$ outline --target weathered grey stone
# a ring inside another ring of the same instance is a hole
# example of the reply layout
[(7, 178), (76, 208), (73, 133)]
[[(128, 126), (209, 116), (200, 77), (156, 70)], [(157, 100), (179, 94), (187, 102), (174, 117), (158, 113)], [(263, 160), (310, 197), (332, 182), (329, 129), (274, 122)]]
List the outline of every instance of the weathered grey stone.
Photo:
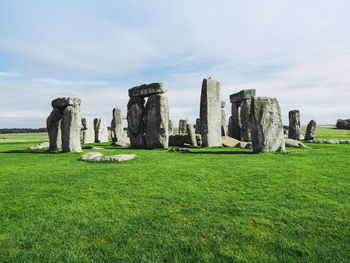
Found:
[(201, 134), (195, 134), (197, 143), (198, 146), (202, 146), (202, 139)]
[(313, 140), (316, 135), (317, 125), (317, 124), (315, 120), (311, 120), (307, 126), (305, 138), (305, 140)]
[(91, 118), (82, 118), (81, 121), (82, 121), (83, 131), (83, 143), (85, 144), (94, 143), (95, 141), (95, 135), (94, 124), (94, 120)]
[(240, 141), (234, 138), (232, 138), (228, 136), (223, 136), (222, 139), (222, 145), (225, 147), (236, 147), (240, 142)]
[(170, 135), (169, 138), (169, 145), (172, 146), (183, 146), (185, 142), (185, 138), (189, 137), (186, 135), (178, 134), (174, 134), (176, 135)]
[(247, 142), (251, 141), (251, 137), (250, 120), (250, 113), (251, 101), (250, 99), (246, 99), (248, 100), (241, 101), (240, 106), (240, 140), (243, 141)]
[(111, 123), (111, 137), (112, 143), (114, 143), (118, 141), (122, 141), (126, 138), (124, 138), (124, 134), (122, 122), (122, 116), (121, 109), (116, 107), (116, 108), (113, 109), (112, 115), (113, 117)]
[(227, 136), (231, 137), (232, 139), (233, 137), (233, 133), (232, 120), (232, 116), (229, 116), (229, 120), (228, 127)]
[(81, 100), (80, 98), (68, 97), (59, 97), (52, 101), (51, 104), (53, 108), (64, 108), (68, 106), (72, 106), (77, 107), (81, 105)]
[(136, 97), (131, 97), (129, 100), (127, 107), (128, 109), (127, 115), (128, 127), (128, 131), (130, 139), (130, 144), (132, 148), (143, 148), (145, 147), (144, 136), (144, 126), (145, 104), (145, 100), (144, 98)]
[(187, 134), (187, 124), (188, 120), (186, 119), (180, 119), (179, 122), (179, 129), (178, 133), (181, 134)]
[(65, 108), (63, 112), (63, 116), (61, 121), (62, 143), (62, 151), (65, 152), (80, 152), (82, 151), (81, 147), (80, 136), (81, 124), (80, 111), (80, 107), (78, 106), (72, 106), (70, 105)]
[(256, 90), (254, 89), (246, 89), (234, 94), (230, 95), (230, 99), (231, 103), (234, 103), (239, 102), (243, 100), (250, 99), (254, 98), (256, 94)]
[(226, 136), (227, 135), (226, 126), (226, 114), (224, 109), (222, 107), (221, 110), (221, 134), (222, 136)]
[(50, 143), (49, 150), (52, 151), (60, 151), (62, 148), (61, 124), (61, 120), (63, 116), (63, 111), (62, 109), (54, 108), (47, 119), (47, 129)]
[(129, 96), (132, 97), (146, 97), (157, 94), (162, 94), (166, 92), (168, 88), (167, 87), (165, 83), (152, 83), (150, 84), (144, 84), (140, 86), (132, 87), (134, 88), (129, 89)]
[(203, 146), (206, 147), (221, 146), (221, 112), (220, 89), (220, 83), (213, 79), (209, 78), (203, 80), (202, 86), (200, 107), (201, 131)]
[(169, 119), (168, 122), (168, 131), (169, 135), (172, 135), (173, 133), (173, 124), (172, 120)]
[(81, 156), (80, 159), (83, 160), (91, 160), (97, 157), (102, 156), (103, 156), (103, 154), (99, 152), (90, 152), (88, 153), (87, 153)]
[(94, 121), (95, 138), (95, 142), (98, 143), (108, 142), (108, 130), (106, 122), (104, 118), (95, 118)]
[(231, 122), (229, 126), (230, 131), (230, 135), (229, 136), (238, 140), (240, 140), (241, 136), (240, 134), (241, 120), (241, 110), (240, 103), (236, 102), (238, 103), (232, 103), (231, 108)]
[(258, 153), (265, 152), (285, 152), (285, 146), (282, 121), (281, 112), (280, 106), (276, 98), (270, 98), (258, 97), (252, 99), (250, 115), (252, 144), (254, 152)]
[(102, 156), (98, 156), (92, 159), (93, 161), (100, 162), (121, 162), (130, 160), (135, 158), (136, 155), (134, 154), (121, 154), (119, 155)]
[(187, 134), (188, 134), (191, 146), (195, 147), (199, 146), (197, 144), (196, 135), (195, 137), (195, 132), (194, 128), (192, 124), (187, 124)]
[(168, 99), (165, 95), (161, 94), (151, 95), (148, 99), (146, 104), (145, 125), (145, 144), (146, 148), (150, 149), (157, 148), (168, 148), (168, 138), (169, 140), (168, 128), (169, 108)]
[(221, 108), (225, 108), (225, 103), (226, 105), (225, 101), (221, 101)]
[(51, 145), (50, 144), (49, 142), (42, 142), (44, 143), (40, 143), (40, 144), (29, 147), (29, 149), (33, 150), (47, 148)]
[(289, 111), (289, 124), (288, 137), (291, 139), (299, 140), (302, 138), (300, 120), (300, 111), (298, 110), (291, 110), (293, 111)]
[(200, 127), (201, 123), (200, 125), (201, 121), (200, 118), (198, 118), (196, 119), (195, 132), (197, 134), (201, 134), (201, 129)]
[(285, 146), (288, 147), (297, 147), (310, 148), (308, 147), (302, 143), (300, 141), (288, 138), (285, 138)]

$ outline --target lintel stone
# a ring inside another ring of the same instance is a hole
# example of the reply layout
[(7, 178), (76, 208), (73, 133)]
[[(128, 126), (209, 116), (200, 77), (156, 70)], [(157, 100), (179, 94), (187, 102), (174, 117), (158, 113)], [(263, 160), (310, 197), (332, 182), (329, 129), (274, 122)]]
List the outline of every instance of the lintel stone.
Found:
[(243, 100), (252, 99), (256, 94), (256, 90), (254, 89), (246, 89), (236, 93), (230, 95), (230, 99), (231, 103), (233, 103), (238, 102)]
[(137, 86), (129, 89), (129, 97), (146, 97), (157, 94), (162, 94), (166, 92), (167, 92), (167, 86), (165, 83), (159, 82), (161, 83), (142, 84), (144, 85)]

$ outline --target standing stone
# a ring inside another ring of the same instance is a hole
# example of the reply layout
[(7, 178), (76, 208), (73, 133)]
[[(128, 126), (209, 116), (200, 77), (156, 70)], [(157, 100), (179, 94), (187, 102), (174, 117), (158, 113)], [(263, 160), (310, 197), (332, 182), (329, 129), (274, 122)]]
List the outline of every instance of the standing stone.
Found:
[(114, 108), (112, 113), (113, 117), (111, 123), (111, 135), (112, 143), (124, 141), (124, 134), (122, 122), (122, 118), (121, 109), (119, 108)]
[(299, 140), (302, 139), (301, 129), (300, 120), (300, 111), (298, 110), (291, 110), (293, 111), (289, 111), (289, 126), (288, 137), (291, 139)]
[(226, 136), (227, 135), (226, 126), (226, 114), (224, 109), (225, 105), (225, 101), (221, 101), (221, 134), (222, 136)]
[(231, 113), (231, 123), (229, 126), (230, 132), (229, 136), (238, 140), (243, 141), (251, 141), (251, 135), (249, 118), (250, 114), (250, 108), (251, 100), (255, 97), (256, 91), (255, 89), (246, 89), (234, 94), (230, 95), (230, 100), (232, 104)]
[(254, 152), (258, 153), (265, 152), (285, 152), (285, 144), (284, 140), (282, 119), (280, 106), (276, 98), (270, 98), (258, 97), (252, 99), (251, 106), (250, 116), (251, 126), (251, 132), (252, 144)]
[(169, 135), (173, 135), (173, 124), (172, 120), (169, 119), (168, 122), (168, 131)]
[(49, 150), (52, 151), (61, 151), (62, 149), (61, 125), (61, 121), (63, 114), (62, 110), (58, 108), (53, 108), (53, 109), (48, 118), (47, 119), (47, 129), (50, 143), (49, 146)]
[(76, 107), (70, 105), (65, 108), (63, 112), (63, 116), (61, 121), (62, 143), (62, 151), (65, 152), (80, 152), (82, 151), (81, 147), (80, 136), (81, 124), (80, 111), (80, 107)]
[(313, 140), (316, 135), (317, 125), (317, 124), (315, 120), (311, 120), (307, 126), (305, 140)]
[(201, 121), (200, 118), (198, 118), (196, 119), (195, 132), (197, 134), (201, 134), (201, 126), (200, 128), (201, 123), (200, 125)]
[(166, 96), (162, 94), (158, 94), (152, 95), (148, 98), (146, 105), (145, 124), (145, 142), (146, 148), (150, 149), (157, 148), (167, 148), (169, 139), (168, 128), (169, 109), (168, 100)]
[(189, 137), (191, 145), (191, 146), (196, 147), (197, 147), (197, 141), (194, 128), (192, 124), (187, 124), (187, 133)]
[(81, 100), (78, 98), (64, 97), (53, 100), (51, 104), (53, 109), (50, 115), (47, 120), (47, 127), (50, 141), (50, 145), (49, 150), (61, 150), (61, 148), (63, 152), (82, 152), (80, 141), (81, 120), (80, 115), (80, 108)]
[(229, 137), (233, 138), (233, 131), (234, 127), (231, 126), (233, 126), (232, 123), (232, 116), (230, 116), (229, 119), (228, 128), (228, 132), (227, 132)]
[(187, 134), (187, 121), (188, 123), (187, 119), (180, 119), (179, 122), (179, 134)]
[(94, 121), (95, 138), (95, 142), (98, 143), (108, 142), (108, 130), (106, 122), (104, 118), (95, 118)]
[(143, 148), (145, 147), (144, 136), (144, 126), (145, 104), (145, 99), (141, 97), (131, 97), (129, 100), (127, 107), (128, 111), (127, 113), (128, 129), (130, 140), (131, 149), (132, 148)]
[(94, 122), (92, 118), (82, 118), (81, 121), (82, 121), (83, 131), (83, 143), (85, 144), (94, 143), (95, 141), (95, 140)]
[(220, 89), (220, 83), (212, 78), (208, 78), (203, 80), (202, 86), (200, 110), (201, 128), (202, 142), (204, 147), (222, 146), (221, 135), (221, 112)]

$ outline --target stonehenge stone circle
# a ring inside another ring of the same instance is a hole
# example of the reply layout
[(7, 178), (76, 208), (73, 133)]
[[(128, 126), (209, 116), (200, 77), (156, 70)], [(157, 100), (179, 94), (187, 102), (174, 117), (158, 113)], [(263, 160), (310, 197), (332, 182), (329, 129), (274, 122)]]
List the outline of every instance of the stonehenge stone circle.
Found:
[(316, 135), (317, 125), (317, 124), (315, 120), (311, 120), (307, 126), (305, 138), (305, 140), (313, 140)]
[(168, 141), (169, 137), (168, 130), (169, 110), (168, 99), (165, 95), (161, 94), (157, 94), (155, 95), (151, 95), (148, 99), (146, 104), (145, 125), (144, 131), (145, 133), (145, 145), (147, 149), (160, 148), (168, 148)]
[(224, 109), (225, 105), (225, 101), (221, 101), (221, 134), (222, 136), (226, 136), (227, 135), (226, 122), (226, 114)]
[(188, 123), (187, 119), (180, 119), (179, 122), (179, 129), (178, 133), (181, 134), (187, 134), (187, 121)]
[(250, 116), (251, 128), (251, 134), (253, 150), (255, 153), (270, 152), (285, 152), (285, 143), (284, 139), (282, 119), (280, 106), (277, 99), (275, 98), (258, 97), (252, 99), (251, 104)]
[(95, 135), (94, 124), (94, 120), (91, 118), (82, 118), (81, 121), (82, 121), (83, 131), (83, 143), (85, 144), (94, 143), (95, 141)]
[(121, 109), (116, 107), (117, 108), (114, 108), (112, 113), (113, 117), (111, 123), (111, 134), (112, 144), (119, 141), (119, 142), (124, 140), (124, 134), (122, 122), (122, 116)]
[(237, 139), (241, 141), (251, 141), (251, 133), (249, 117), (250, 118), (251, 101), (255, 97), (256, 91), (255, 89), (246, 89), (234, 94), (230, 95), (230, 102), (232, 103), (231, 108), (231, 118), (229, 126), (230, 133), (228, 135), (233, 138)]
[(108, 130), (106, 122), (104, 118), (95, 118), (94, 121), (95, 138), (95, 142), (98, 143), (108, 142)]
[(204, 147), (222, 146), (221, 135), (221, 111), (220, 88), (220, 83), (217, 81), (209, 77), (208, 79), (203, 79), (202, 86), (200, 108), (200, 118), (201, 122), (200, 124), (201, 128), (202, 142)]
[(288, 137), (291, 139), (299, 140), (302, 139), (301, 129), (300, 120), (300, 111), (298, 110), (291, 110), (293, 111), (289, 111), (289, 122)]
[[(129, 97), (127, 117), (128, 125), (128, 133), (130, 137), (130, 143), (132, 148), (168, 148), (169, 132), (168, 134), (169, 126), (169, 110), (168, 99), (164, 94), (167, 90), (167, 86), (163, 83), (152, 83), (150, 84), (145, 84), (129, 89)], [(149, 97), (145, 106), (145, 97)]]
[(50, 143), (49, 150), (53, 151), (57, 150), (61, 150), (64, 152), (81, 152), (80, 133), (81, 128), (80, 107), (81, 101), (79, 98), (65, 97), (54, 99), (51, 104), (53, 109), (50, 115), (47, 119), (47, 127)]
[(145, 147), (144, 136), (144, 126), (145, 104), (145, 99), (141, 97), (131, 97), (128, 103), (127, 107), (128, 111), (127, 113), (128, 129), (130, 140), (130, 144), (132, 148), (143, 148)]

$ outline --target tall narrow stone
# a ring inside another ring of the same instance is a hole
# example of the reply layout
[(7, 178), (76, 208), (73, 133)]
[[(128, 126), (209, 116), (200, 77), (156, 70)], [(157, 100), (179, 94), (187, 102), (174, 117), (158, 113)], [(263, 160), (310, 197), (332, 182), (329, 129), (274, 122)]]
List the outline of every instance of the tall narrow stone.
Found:
[(47, 129), (50, 143), (49, 146), (49, 150), (52, 151), (58, 151), (62, 150), (62, 146), (61, 127), (61, 121), (63, 114), (62, 109), (57, 108), (53, 108), (53, 109), (48, 118), (47, 119)]
[(240, 108), (240, 140), (243, 141), (247, 142), (251, 141), (251, 135), (250, 120), (249, 122), (250, 115), (251, 99), (249, 99), (241, 101)]
[(169, 119), (168, 122), (168, 131), (169, 135), (173, 135), (173, 123), (171, 119)]
[(289, 122), (288, 137), (291, 139), (299, 140), (302, 139), (301, 129), (300, 120), (300, 111), (298, 110), (291, 110), (293, 111), (289, 111)]
[(150, 149), (157, 148), (167, 148), (169, 139), (168, 128), (169, 109), (168, 100), (166, 96), (162, 94), (158, 94), (152, 95), (148, 98), (146, 105), (145, 124), (145, 142), (146, 148)]
[(205, 147), (222, 146), (221, 137), (221, 112), (220, 89), (220, 83), (212, 78), (203, 79), (201, 97), (200, 111), (201, 127), (201, 131), (203, 146)]
[(81, 147), (80, 138), (81, 123), (80, 112), (80, 107), (75, 107), (70, 105), (65, 108), (63, 112), (63, 116), (61, 121), (62, 143), (62, 151), (65, 152), (80, 152), (82, 151)]
[(229, 119), (228, 127), (228, 131), (227, 132), (229, 137), (234, 138), (233, 135), (233, 129), (232, 125), (233, 127), (232, 122), (232, 116), (230, 116)]
[(305, 140), (313, 140), (316, 135), (317, 125), (317, 124), (315, 120), (311, 120), (307, 126)]
[(253, 99), (252, 98), (250, 115), (252, 144), (254, 152), (258, 153), (265, 152), (285, 152), (285, 143), (284, 139), (282, 119), (280, 106), (276, 98), (268, 98), (258, 97)]
[(187, 134), (187, 121), (188, 123), (187, 119), (180, 119), (179, 122), (179, 134)]
[(226, 136), (227, 135), (226, 122), (226, 114), (224, 109), (225, 105), (225, 101), (221, 101), (221, 134), (222, 136)]
[(53, 100), (51, 104), (53, 109), (50, 115), (47, 120), (47, 124), (48, 132), (50, 140), (50, 150), (61, 150), (65, 152), (82, 152), (80, 141), (81, 120), (80, 115), (80, 108), (81, 100), (78, 98), (64, 97)]
[(201, 127), (200, 124), (201, 126), (201, 122), (200, 118), (197, 118), (196, 120), (195, 133), (197, 134), (201, 134)]
[(122, 122), (122, 116), (121, 109), (119, 108), (114, 108), (112, 113), (113, 117), (111, 123), (111, 135), (112, 143), (124, 141), (124, 134)]
[(94, 122), (92, 118), (82, 118), (81, 121), (82, 121), (83, 131), (83, 143), (85, 144), (94, 143), (95, 141), (95, 140)]
[(187, 124), (187, 134), (188, 134), (191, 145), (191, 146), (196, 147), (197, 147), (197, 141), (194, 128), (192, 124)]
[(143, 148), (145, 147), (144, 136), (144, 126), (145, 104), (145, 99), (141, 97), (130, 97), (127, 107), (128, 111), (127, 113), (128, 129), (130, 140), (131, 148)]
[(95, 142), (98, 143), (108, 142), (108, 130), (106, 122), (104, 118), (95, 118), (94, 121), (95, 138)]

